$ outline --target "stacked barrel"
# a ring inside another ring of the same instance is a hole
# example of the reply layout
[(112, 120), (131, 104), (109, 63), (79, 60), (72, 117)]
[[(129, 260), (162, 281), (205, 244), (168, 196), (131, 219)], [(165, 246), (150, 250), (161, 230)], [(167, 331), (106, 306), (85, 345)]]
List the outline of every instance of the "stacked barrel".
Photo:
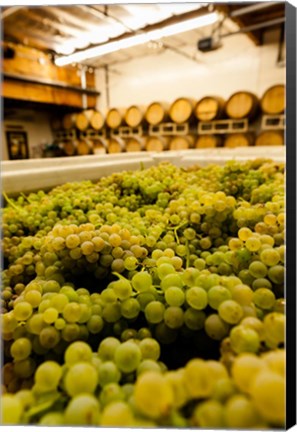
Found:
[(285, 86), (281, 84), (269, 87), (259, 99), (254, 93), (247, 91), (237, 91), (226, 100), (217, 95), (206, 96), (197, 101), (187, 97), (181, 97), (175, 100), (171, 104), (167, 102), (155, 101), (147, 106), (132, 105), (127, 108), (111, 107), (104, 116), (100, 111), (92, 110), (86, 110), (82, 112), (66, 114), (62, 119), (55, 119), (51, 127), (56, 131), (63, 131), (59, 138), (65, 154), (70, 156), (106, 153), (137, 152), (144, 151), (159, 152), (169, 150), (181, 150), (193, 148), (201, 149), (205, 148), (230, 147), (284, 145), (284, 121), (283, 114), (285, 110)]

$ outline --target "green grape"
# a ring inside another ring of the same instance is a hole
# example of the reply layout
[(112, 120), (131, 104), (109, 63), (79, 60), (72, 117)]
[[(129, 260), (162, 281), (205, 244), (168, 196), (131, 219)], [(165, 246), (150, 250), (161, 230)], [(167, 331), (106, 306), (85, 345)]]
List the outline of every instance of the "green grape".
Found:
[(286, 411), (285, 408), (285, 379), (275, 372), (264, 370), (257, 375), (250, 388), (250, 392), (252, 400), (256, 408), (263, 418), (271, 424), (280, 427), (284, 427)]
[(238, 236), (240, 240), (245, 241), (250, 237), (252, 236), (252, 232), (249, 228), (245, 227), (241, 227), (243, 228), (240, 228), (238, 232)]
[(283, 377), (285, 377), (286, 369), (286, 353), (284, 349), (277, 349), (279, 350), (274, 350), (266, 352), (267, 353), (262, 354), (262, 358), (272, 371), (278, 373)]
[(211, 307), (216, 310), (218, 309), (221, 303), (227, 300), (231, 299), (231, 293), (228, 289), (224, 287), (219, 285), (215, 285), (209, 289), (208, 294), (207, 292), (208, 298), (208, 302)]
[(132, 289), (131, 285), (129, 281), (124, 279), (119, 279), (119, 280), (112, 283), (112, 288), (115, 293), (117, 298), (121, 300), (129, 299), (132, 293)]
[(35, 373), (35, 382), (41, 391), (46, 392), (56, 390), (62, 376), (62, 370), (61, 366), (57, 363), (53, 361), (46, 361), (40, 365), (37, 369)]
[(186, 326), (187, 327), (191, 330), (201, 330), (204, 326), (205, 321), (206, 319), (206, 315), (203, 311), (194, 309), (190, 307), (184, 312), (184, 322)]
[(128, 298), (128, 299), (123, 301), (121, 304), (121, 313), (123, 317), (128, 319), (132, 319), (136, 318), (139, 314), (140, 310), (140, 306), (138, 301), (136, 299), (132, 298)]
[(100, 315), (92, 315), (88, 321), (87, 323), (87, 327), (88, 331), (92, 334), (95, 334), (100, 333), (104, 326), (104, 322)]
[(126, 341), (116, 348), (114, 358), (115, 363), (121, 372), (128, 373), (135, 371), (139, 365), (142, 357), (141, 350), (139, 346), (132, 342)]
[(58, 343), (60, 339), (60, 335), (56, 328), (50, 326), (42, 329), (39, 335), (39, 337), (40, 345), (45, 348), (49, 349), (55, 347)]
[(253, 403), (244, 395), (239, 394), (232, 396), (227, 402), (225, 408), (224, 416), (227, 427), (232, 428), (246, 428), (246, 429), (254, 427), (258, 424), (261, 419)]
[(1, 423), (5, 425), (12, 424), (19, 424), (21, 421), (22, 415), (24, 410), (21, 402), (15, 395), (9, 394), (4, 394), (1, 398), (2, 411), (1, 418)]
[(130, 270), (134, 270), (136, 269), (138, 265), (138, 261), (137, 258), (131, 256), (127, 256), (129, 257), (125, 258), (124, 263), (125, 269)]
[(185, 300), (185, 295), (184, 291), (180, 288), (172, 286), (166, 289), (164, 297), (169, 306), (175, 306), (177, 307), (182, 306)]
[(150, 274), (146, 271), (141, 272), (137, 273), (132, 277), (131, 281), (133, 288), (138, 292), (144, 292), (149, 290), (152, 285), (152, 278)]
[(95, 396), (88, 394), (80, 394), (71, 399), (67, 406), (65, 410), (64, 417), (66, 425), (80, 425), (84, 426), (91, 425), (97, 426), (99, 424), (100, 412), (100, 406), (98, 400)]
[(74, 234), (71, 234), (67, 236), (65, 240), (66, 247), (70, 249), (73, 249), (80, 245), (80, 237), (78, 235)]
[(208, 295), (204, 289), (202, 288), (193, 286), (186, 291), (186, 300), (189, 305), (194, 309), (199, 310), (205, 309), (208, 303)]
[(14, 373), (17, 377), (26, 379), (32, 376), (36, 368), (36, 362), (30, 357), (23, 360), (14, 362)]
[[(168, 415), (173, 404), (174, 398), (173, 390), (168, 382), (160, 372), (150, 371), (140, 375), (137, 379), (135, 384), (134, 393), (135, 404), (138, 411), (143, 415), (151, 419), (156, 419)], [(150, 396), (154, 395), (154, 397)]]
[(46, 326), (46, 325), (43, 319), (43, 315), (42, 313), (39, 313), (32, 315), (30, 319), (27, 322), (27, 323), (30, 333), (37, 335), (39, 335), (41, 332)]
[(218, 309), (218, 312), (221, 319), (222, 319), (229, 324), (236, 324), (241, 320), (243, 316), (243, 312), (242, 308), (238, 303), (233, 300), (226, 300), (221, 303)]
[(40, 420), (38, 424), (42, 426), (60, 426), (64, 425), (64, 417), (63, 413), (56, 411), (58, 412), (50, 412), (44, 415)]
[(279, 265), (275, 265), (275, 266), (270, 267), (268, 271), (268, 276), (271, 281), (276, 284), (280, 284), (284, 283), (284, 275), (285, 271), (283, 266)]
[(184, 284), (183, 285), (183, 281), (180, 275), (176, 273), (172, 273), (163, 277), (161, 281), (161, 287), (164, 292), (166, 292), (167, 289), (171, 287), (175, 287), (182, 288)]
[(43, 312), (42, 316), (45, 323), (50, 324), (54, 323), (57, 320), (58, 316), (58, 312), (55, 308), (49, 307)]
[(102, 312), (102, 317), (106, 322), (110, 323), (114, 323), (118, 321), (121, 317), (121, 307), (119, 303), (114, 303), (110, 304), (107, 304), (104, 308)]
[(67, 394), (71, 397), (77, 396), (79, 394), (89, 393), (93, 393), (97, 387), (98, 381), (98, 375), (97, 371), (94, 366), (89, 363), (85, 362), (78, 362), (71, 365), (65, 376), (64, 380), (64, 384)]
[(147, 338), (142, 339), (139, 344), (139, 347), (141, 351), (141, 355), (142, 359), (150, 359), (156, 361), (159, 359), (161, 351), (160, 350), (160, 346), (158, 342), (154, 339), (150, 337), (145, 337)]
[(173, 266), (169, 263), (165, 263), (158, 265), (158, 261), (157, 263), (158, 267), (157, 268), (157, 272), (160, 279), (161, 281), (165, 276), (176, 273), (175, 272), (175, 270)]
[(15, 397), (20, 400), (24, 408), (24, 410), (26, 410), (35, 404), (36, 402), (35, 398), (31, 390), (27, 389), (22, 389), (15, 393)]
[(253, 301), (256, 306), (262, 309), (267, 310), (272, 309), (275, 303), (275, 297), (274, 293), (270, 290), (266, 288), (260, 288), (256, 290), (255, 291), (253, 295)]
[(65, 352), (64, 356), (65, 364), (69, 366), (76, 364), (74, 363), (85, 362), (89, 362), (92, 358), (93, 353), (90, 347), (87, 343), (79, 341), (77, 341), (68, 346)]
[(196, 282), (196, 278), (199, 276), (199, 272), (196, 268), (190, 267), (183, 272), (182, 276), (182, 280), (186, 286), (187, 285), (188, 287), (192, 287), (196, 285), (195, 280)]
[(260, 345), (260, 339), (258, 333), (254, 330), (242, 325), (240, 325), (232, 328), (230, 334), (231, 346), (234, 351), (238, 354), (245, 352), (250, 352), (254, 353), (258, 352)]
[(212, 393), (214, 387), (215, 381), (215, 377), (211, 374), (211, 370), (207, 364), (207, 363), (200, 359), (191, 359), (186, 365), (184, 371), (184, 384), (186, 387), (187, 391), (192, 398), (204, 398), (209, 397)]
[(232, 295), (232, 299), (242, 306), (246, 306), (250, 305), (253, 299), (253, 291), (249, 286), (242, 284), (234, 286), (231, 290), (230, 289)]
[(170, 386), (174, 396), (173, 403), (173, 407), (175, 408), (179, 408), (185, 405), (189, 398), (183, 381), (183, 369), (178, 369), (180, 370), (170, 371), (166, 371), (164, 377)]
[(246, 241), (245, 245), (248, 250), (252, 252), (254, 252), (258, 251), (261, 247), (261, 241), (257, 237), (251, 236), (246, 240)]
[(230, 377), (226, 377), (228, 378), (221, 378), (216, 381), (212, 395), (213, 398), (219, 401), (224, 403), (233, 395), (237, 392), (236, 386), (235, 385), (233, 381)]
[(260, 255), (261, 261), (266, 265), (270, 267), (274, 266), (278, 264), (280, 260), (280, 256), (279, 252), (275, 249), (271, 248), (266, 248), (268, 249), (263, 250)]
[(113, 401), (104, 408), (100, 420), (100, 425), (103, 426), (123, 427), (128, 426), (133, 426), (134, 422), (134, 418), (133, 413), (130, 407), (126, 402), (122, 401)]
[(114, 337), (108, 337), (104, 339), (103, 339), (99, 345), (98, 350), (98, 354), (101, 359), (105, 361), (112, 360), (114, 359), (114, 355), (117, 348), (118, 347), (120, 346), (121, 342), (117, 339)]
[(270, 347), (276, 348), (285, 341), (285, 317), (283, 314), (276, 312), (271, 312), (265, 316), (263, 321), (264, 327), (264, 336), (266, 344)]
[(66, 304), (63, 310), (63, 317), (66, 321), (70, 323), (74, 323), (78, 321), (81, 315), (81, 309), (79, 304), (74, 302), (71, 302)]
[(115, 292), (112, 288), (105, 288), (101, 293), (101, 298), (104, 303), (104, 304), (113, 303), (117, 301), (117, 296)]
[(155, 324), (160, 323), (163, 319), (164, 314), (165, 310), (165, 306), (161, 302), (157, 301), (151, 301), (151, 302), (147, 304), (144, 310), (146, 320), (150, 323)]
[(159, 364), (155, 361), (150, 359), (146, 359), (142, 361), (141, 362), (138, 367), (136, 373), (137, 373), (137, 377), (141, 375), (143, 373), (145, 373), (149, 371), (161, 372), (161, 368)]
[(216, 314), (210, 314), (206, 319), (204, 325), (206, 333), (209, 337), (215, 340), (221, 340), (226, 336), (228, 335), (229, 331), (229, 326), (226, 322), (222, 320), (220, 316)]
[(3, 314), (1, 318), (3, 319), (1, 320), (3, 333), (9, 333), (14, 331), (18, 324), (18, 322), (15, 317), (13, 311), (10, 311), (10, 312)]
[(251, 316), (247, 316), (249, 317), (245, 317), (240, 323), (242, 325), (250, 328), (256, 331), (258, 334), (261, 341), (264, 340), (264, 326), (263, 322), (259, 319), (255, 317)]
[(41, 301), (42, 297), (41, 293), (37, 290), (31, 290), (27, 292), (24, 297), (25, 301), (31, 304), (32, 308), (34, 308), (38, 307)]
[(26, 338), (19, 338), (12, 343), (10, 350), (11, 355), (14, 359), (16, 361), (20, 361), (25, 359), (29, 357), (31, 353), (32, 349), (32, 345), (30, 340)]
[(219, 428), (224, 426), (224, 410), (222, 404), (216, 400), (211, 400), (211, 399), (202, 403), (197, 405), (193, 412), (192, 419), (194, 426), (205, 428)]
[(137, 331), (134, 329), (126, 328), (121, 334), (121, 341), (124, 342), (130, 339), (134, 339), (134, 341), (137, 337)]
[(32, 305), (28, 302), (27, 301), (23, 301), (19, 303), (14, 307), (14, 316), (16, 320), (21, 321), (26, 321), (32, 315), (33, 311)]
[(249, 271), (252, 276), (256, 278), (265, 278), (265, 277), (267, 274), (267, 268), (265, 264), (260, 261), (253, 261), (249, 266)]
[(98, 369), (99, 383), (101, 387), (103, 387), (108, 384), (111, 383), (117, 383), (120, 381), (121, 377), (121, 373), (119, 369), (115, 363), (111, 361), (105, 361), (104, 363), (100, 364)]
[(105, 385), (102, 390), (101, 390), (99, 399), (102, 406), (104, 407), (110, 404), (111, 402), (125, 400), (125, 393), (120, 385), (116, 383), (112, 382), (110, 383)]
[(250, 353), (244, 353), (235, 358), (232, 367), (232, 376), (236, 385), (241, 391), (245, 393), (249, 393), (253, 381), (259, 372), (265, 368), (265, 362), (259, 357), (254, 354)]
[(258, 278), (253, 281), (252, 286), (253, 290), (255, 290), (259, 288), (265, 288), (272, 289), (272, 285), (270, 281), (268, 279), (264, 278)]
[(180, 307), (170, 306), (169, 307), (165, 309), (164, 316), (164, 322), (168, 327), (172, 329), (176, 329), (182, 327), (182, 326), (184, 322), (184, 315), (183, 311)]

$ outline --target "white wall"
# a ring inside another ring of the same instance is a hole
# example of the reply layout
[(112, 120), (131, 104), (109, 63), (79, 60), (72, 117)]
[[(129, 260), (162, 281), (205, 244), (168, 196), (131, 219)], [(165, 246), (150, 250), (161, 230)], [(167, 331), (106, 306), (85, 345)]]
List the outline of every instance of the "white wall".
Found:
[[(196, 53), (199, 62), (195, 62), (168, 50), (158, 55), (153, 55), (135, 59), (131, 61), (117, 64), (111, 67), (111, 71), (109, 75), (109, 89), (110, 107), (127, 107), (133, 104), (147, 105), (153, 101), (166, 101), (170, 103), (180, 96), (191, 97), (197, 100), (208, 95), (216, 95), (227, 98), (236, 91), (243, 90), (251, 91), (261, 97), (265, 90), (272, 85), (279, 83), (285, 83), (285, 67), (281, 68), (276, 65), (278, 50), (277, 38), (278, 34), (274, 31), (265, 33), (264, 45), (257, 46), (245, 35), (231, 36), (223, 39), (223, 47), (216, 51), (208, 53)], [(97, 84), (101, 94), (98, 104), (98, 108), (105, 114), (107, 109), (104, 76), (104, 69), (97, 71)], [(112, 69), (116, 69), (116, 73), (112, 73)]]
[[(2, 143), (1, 150), (2, 154), (1, 157), (4, 161), (9, 159), (6, 138), (6, 131), (23, 131), (27, 132), (29, 153), (29, 158), (40, 157), (41, 155), (41, 144), (52, 143), (53, 137), (50, 125), (50, 117), (48, 113), (35, 111), (34, 112), (26, 110), (17, 110), (17, 115), (10, 120), (9, 118), (5, 118), (2, 125)], [(23, 129), (14, 129), (14, 126), (21, 127)]]

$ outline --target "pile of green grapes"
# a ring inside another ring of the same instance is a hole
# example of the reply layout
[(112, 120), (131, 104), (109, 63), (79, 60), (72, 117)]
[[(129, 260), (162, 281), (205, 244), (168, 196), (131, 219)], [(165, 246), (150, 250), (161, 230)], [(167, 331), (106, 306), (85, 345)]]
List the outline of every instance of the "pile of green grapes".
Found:
[(2, 424), (123, 426), (128, 427), (281, 428), (285, 426), (285, 326), (284, 265), (285, 253), (284, 166), (268, 160), (254, 160), (242, 163), (231, 161), (222, 166), (210, 165), (204, 168), (180, 169), (168, 163), (132, 172), (124, 172), (101, 178), (96, 184), (89, 181), (63, 184), (47, 192), (41, 191), (11, 198), (4, 194), (2, 250), (3, 258), (1, 304), (1, 317), (4, 360), (2, 370)]

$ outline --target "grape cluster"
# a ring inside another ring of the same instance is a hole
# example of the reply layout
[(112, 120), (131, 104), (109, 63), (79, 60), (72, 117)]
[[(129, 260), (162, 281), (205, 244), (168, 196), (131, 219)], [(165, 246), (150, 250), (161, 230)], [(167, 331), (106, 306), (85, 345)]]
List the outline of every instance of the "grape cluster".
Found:
[(48, 192), (41, 191), (11, 198), (4, 195), (7, 205), (3, 210), (3, 240), (4, 267), (2, 272), (1, 317), (4, 354), (2, 398), (3, 422), (9, 424), (129, 426), (142, 427), (265, 428), (285, 426), (284, 401), (279, 399), (285, 384), (285, 305), (284, 294), (285, 248), (284, 166), (265, 160), (242, 162), (231, 161), (224, 166), (193, 167), (187, 171), (166, 163), (148, 169), (111, 175), (93, 183), (89, 181), (64, 184)]

